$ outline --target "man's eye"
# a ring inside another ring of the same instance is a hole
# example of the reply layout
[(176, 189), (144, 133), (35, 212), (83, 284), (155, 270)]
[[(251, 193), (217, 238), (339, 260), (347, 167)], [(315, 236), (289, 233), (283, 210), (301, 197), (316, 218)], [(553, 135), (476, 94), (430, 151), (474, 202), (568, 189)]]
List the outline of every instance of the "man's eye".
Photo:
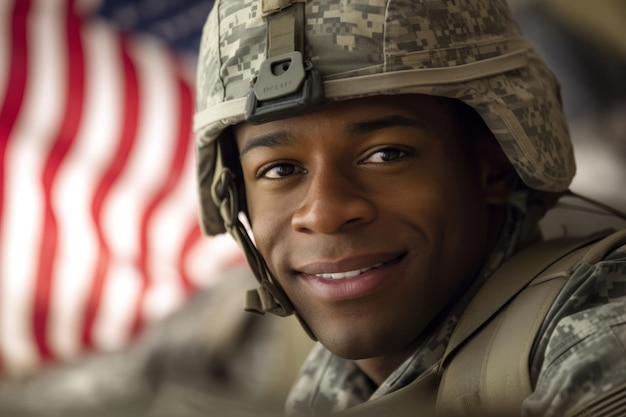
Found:
[(381, 163), (390, 162), (401, 158), (407, 155), (407, 152), (397, 148), (385, 148), (377, 151), (373, 153), (363, 160), (363, 163)]
[(286, 163), (278, 163), (262, 168), (259, 172), (258, 177), (261, 178), (277, 179), (286, 177), (294, 174), (298, 171), (295, 165)]

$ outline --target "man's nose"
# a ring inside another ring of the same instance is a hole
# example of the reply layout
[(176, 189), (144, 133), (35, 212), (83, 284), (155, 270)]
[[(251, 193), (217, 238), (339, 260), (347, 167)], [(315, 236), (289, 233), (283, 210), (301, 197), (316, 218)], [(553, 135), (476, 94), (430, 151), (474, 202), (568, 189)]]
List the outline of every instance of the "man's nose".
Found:
[(313, 173), (309, 172), (310, 177), (305, 196), (301, 204), (292, 217), (292, 226), (297, 232), (311, 233), (332, 234), (340, 232), (355, 226), (369, 223), (376, 217), (375, 205), (367, 198), (362, 185), (357, 179), (340, 169), (325, 168)]

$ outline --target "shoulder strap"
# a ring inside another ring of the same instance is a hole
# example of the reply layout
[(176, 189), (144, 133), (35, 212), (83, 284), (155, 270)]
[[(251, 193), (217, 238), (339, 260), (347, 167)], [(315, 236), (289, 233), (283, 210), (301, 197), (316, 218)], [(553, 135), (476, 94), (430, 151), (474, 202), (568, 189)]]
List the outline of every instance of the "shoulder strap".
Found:
[(570, 253), (600, 239), (607, 234), (603, 234), (574, 239), (563, 239), (541, 242), (533, 245), (512, 257), (499, 268), (485, 283), (469, 304), (459, 321), (449, 343), (443, 361), (450, 355), (482, 325), (527, 285), (536, 278), (550, 266)]
[(474, 298), (459, 321), (446, 351), (442, 365), (442, 379), (438, 394), (438, 408), (448, 411), (462, 412), (479, 409), (485, 412), (517, 414), (524, 398), (531, 393), (531, 389), (528, 367), (528, 358), (536, 335), (549, 309), (573, 270), (582, 263), (594, 263), (626, 240), (626, 229), (607, 236), (606, 232), (583, 238), (554, 240), (537, 244), (523, 251), (506, 262), (485, 284)]

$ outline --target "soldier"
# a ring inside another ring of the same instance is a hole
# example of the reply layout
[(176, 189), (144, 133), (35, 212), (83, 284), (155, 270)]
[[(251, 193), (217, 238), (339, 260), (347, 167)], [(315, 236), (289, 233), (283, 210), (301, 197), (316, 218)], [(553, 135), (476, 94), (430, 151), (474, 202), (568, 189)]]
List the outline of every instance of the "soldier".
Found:
[(394, 415), (417, 410), (456, 414), (545, 416), (578, 415), (609, 408), (625, 398), (626, 366), (626, 231), (543, 242), (537, 221), (568, 191), (576, 167), (555, 77), (520, 34), (505, 0), (332, 0), (217, 0), (205, 26), (198, 66), (196, 130), (199, 186), (204, 230), (211, 235), (228, 231), (239, 241), (261, 286), (247, 294), (247, 309), (281, 315), (296, 314), (306, 332), (318, 342), (294, 384), (286, 405), (288, 414), (323, 415), (330, 413)]

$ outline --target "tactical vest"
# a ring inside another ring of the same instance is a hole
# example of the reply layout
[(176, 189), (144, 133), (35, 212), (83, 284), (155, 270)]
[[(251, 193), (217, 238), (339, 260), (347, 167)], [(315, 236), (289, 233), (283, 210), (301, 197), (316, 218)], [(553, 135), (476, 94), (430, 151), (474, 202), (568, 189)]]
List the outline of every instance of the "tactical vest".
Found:
[[(458, 322), (439, 367), (428, 372), (400, 390), (356, 406), (338, 414), (343, 417), (352, 416), (477, 416), (520, 416), (522, 401), (532, 393), (529, 371), (529, 360), (532, 347), (544, 319), (556, 298), (573, 272), (581, 265), (597, 263), (613, 250), (626, 243), (626, 229), (614, 233), (602, 232), (584, 238), (551, 240), (533, 245), (512, 257), (488, 279), (472, 300)], [(596, 415), (588, 414), (591, 407), (602, 409), (605, 405), (601, 399), (583, 410), (575, 410), (569, 416)]]

